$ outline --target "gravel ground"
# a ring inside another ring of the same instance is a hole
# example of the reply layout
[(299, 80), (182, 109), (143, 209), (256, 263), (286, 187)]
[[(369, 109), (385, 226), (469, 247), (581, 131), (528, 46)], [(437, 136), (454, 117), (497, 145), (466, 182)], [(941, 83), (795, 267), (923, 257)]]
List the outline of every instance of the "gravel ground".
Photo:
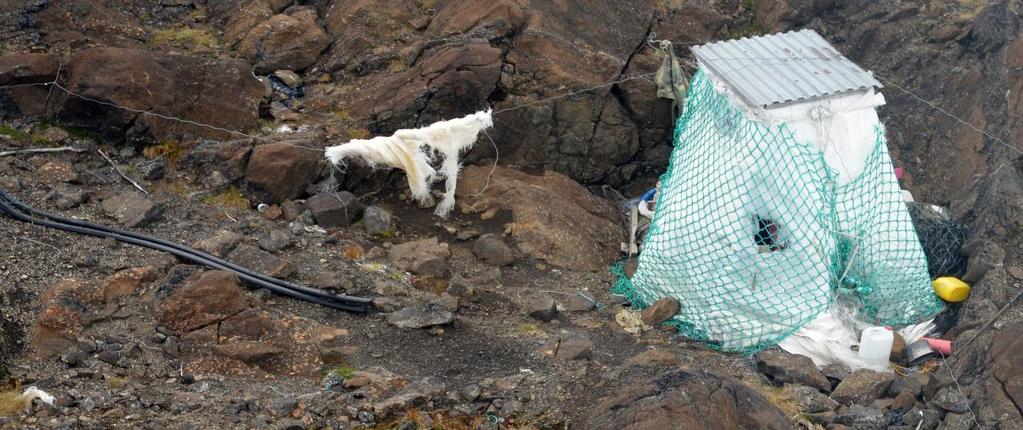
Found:
[[(478, 287), (476, 297), (462, 301), (454, 322), (440, 331), (399, 329), (387, 323), (384, 314), (354, 315), (283, 297), (262, 298), (253, 291), (249, 299), (274, 313), (303, 316), (329, 326), (349, 329), (347, 366), (357, 370), (381, 367), (410, 381), (435, 376), (453, 392), (485, 379), (526, 373), (527, 394), (515, 416), (524, 423), (558, 412), (570, 423), (581, 423), (597, 400), (632, 382), (663, 372), (664, 365), (627, 366), (626, 360), (649, 349), (663, 349), (680, 357), (682, 366), (711, 369), (743, 378), (757, 378), (747, 358), (698, 349), (658, 329), (638, 336), (627, 334), (614, 322), (613, 314), (621, 308), (608, 292), (613, 280), (609, 274), (562, 271), (520, 256), (512, 266), (501, 268), (500, 284)], [(10, 373), (58, 395), (67, 394), (78, 400), (77, 414), (37, 413), (23, 418), (45, 426), (75, 423), (84, 427), (103, 427), (123, 396), (142, 406), (137, 410), (127, 407), (125, 426), (153, 423), (180, 425), (246, 427), (261, 419), (262, 405), (252, 418), (224, 412), (247, 399), (270, 406), (276, 399), (300, 397), (314, 403), (332, 396), (321, 391), (319, 379), (273, 375), (268, 381), (216, 376), (183, 385), (178, 361), (155, 353), (144, 367), (118, 368), (99, 361), (92, 365), (102, 377), (84, 379), (57, 358), (36, 359), (31, 342), (32, 327), (40, 308), (39, 295), (60, 278), (101, 279), (120, 269), (139, 266), (169, 267), (174, 261), (162, 253), (128, 245), (37, 227), (0, 217), (0, 235), (9, 246), (0, 258), (5, 345), (3, 357)], [(208, 203), (208, 193), (193, 190), (185, 176), (169, 184), (145, 184), (158, 190), (151, 197), (164, 208), (159, 221), (137, 230), (187, 245), (227, 229), (254, 240), (287, 222), (264, 220), (255, 210), (218, 207)], [(277, 253), (296, 268), (291, 281), (308, 281), (321, 272), (334, 270), (353, 280), (352, 293), (372, 293), (372, 274), (345, 257), (344, 244), (357, 243), (366, 251), (367, 261), (386, 262), (384, 240), (369, 238), (357, 226), (329, 236), (302, 234), (298, 245)], [(399, 235), (386, 241), (397, 243), (433, 235), (450, 244), (452, 255), (447, 262), (452, 273), (477, 274), (489, 269), (471, 251), (471, 241), (458, 241), (452, 231), (474, 229), (484, 233), (502, 233), (504, 215), (485, 221), (459, 214), (449, 221), (439, 222), (428, 209), (415, 208), (384, 192), (368, 201), (391, 209), (400, 221)], [(64, 214), (111, 225), (98, 206), (103, 197), (130, 190), (96, 155), (58, 154), (11, 162), (24, 187), (15, 194), (40, 209), (55, 211), (45, 197), (50, 188), (38, 182), (32, 166), (53, 160), (67, 160), (83, 172), (81, 188), (89, 192), (90, 200)], [(101, 339), (117, 337), (142, 345), (157, 332), (143, 293), (129, 297), (107, 318), (90, 325), (80, 338)], [(549, 324), (529, 318), (524, 309), (541, 296), (567, 297), (586, 290), (605, 306), (601, 309), (573, 315), (563, 313)], [(548, 339), (571, 333), (583, 333), (595, 343), (589, 360), (554, 360), (536, 352)], [(404, 302), (428, 301), (430, 293), (411, 289)], [(92, 411), (79, 406), (85, 398), (95, 399)], [(196, 409), (182, 416), (179, 410), (197, 402)], [(146, 408), (146, 404), (166, 405), (162, 408)], [(81, 263), (90, 257), (95, 265)]]

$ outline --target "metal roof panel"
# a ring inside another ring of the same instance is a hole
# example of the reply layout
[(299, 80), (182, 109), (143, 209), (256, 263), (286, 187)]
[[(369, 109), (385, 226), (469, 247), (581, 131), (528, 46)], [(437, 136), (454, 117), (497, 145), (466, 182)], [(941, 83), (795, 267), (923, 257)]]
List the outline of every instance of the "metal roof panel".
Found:
[(851, 92), (884, 87), (872, 75), (845, 57), (813, 30), (805, 30), (708, 43), (690, 48), (695, 57), (713, 75), (727, 85), (744, 101), (752, 107), (769, 108), (773, 106), (816, 99)]

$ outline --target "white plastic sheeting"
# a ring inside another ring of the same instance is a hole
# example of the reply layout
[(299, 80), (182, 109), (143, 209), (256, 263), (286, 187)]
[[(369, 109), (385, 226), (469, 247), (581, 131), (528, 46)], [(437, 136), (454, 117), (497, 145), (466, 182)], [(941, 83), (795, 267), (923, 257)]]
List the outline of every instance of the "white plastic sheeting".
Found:
[[(393, 135), (363, 140), (353, 140), (345, 144), (326, 148), (325, 156), (334, 166), (343, 165), (348, 158), (356, 157), (371, 166), (398, 168), (405, 171), (411, 193), (416, 200), (423, 202), (429, 201), (430, 184), (437, 178), (438, 171), (445, 179), (445, 193), (435, 210), (436, 215), (446, 217), (454, 207), (457, 178), (460, 168), (458, 156), (461, 151), (470, 148), (477, 140), (479, 133), (492, 126), (492, 112), (487, 110), (450, 120), (437, 122), (423, 128), (398, 130)], [(439, 169), (435, 169), (430, 163), (436, 153), (443, 157)]]

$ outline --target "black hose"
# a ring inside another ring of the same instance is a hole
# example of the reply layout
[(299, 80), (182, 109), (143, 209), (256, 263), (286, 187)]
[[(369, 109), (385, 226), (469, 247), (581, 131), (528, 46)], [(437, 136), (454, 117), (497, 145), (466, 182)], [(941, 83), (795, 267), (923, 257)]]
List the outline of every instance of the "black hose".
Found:
[(0, 199), (6, 199), (13, 206), (31, 215), (48, 219), (59, 223), (82, 227), (121, 235), (159, 244), (168, 247), (174, 248), (216, 263), (229, 268), (233, 271), (243, 273), (256, 278), (288, 288), (296, 289), (310, 295), (321, 296), (331, 299), (349, 297), (342, 295), (336, 295), (320, 290), (293, 284), (255, 272), (231, 262), (173, 242), (137, 233), (119, 230), (99, 224), (95, 224), (80, 220), (60, 216), (41, 211), (24, 204), (11, 195), (0, 189)]
[[(265, 288), (279, 294), (346, 311), (361, 313), (369, 312), (370, 299), (342, 295), (335, 295), (322, 291), (296, 285), (260, 274), (201, 252), (167, 241), (135, 233), (121, 231), (104, 226), (57, 216), (36, 210), (18, 201), (0, 189), (0, 210), (18, 221), (71, 232), (103, 238), (112, 238), (119, 241), (169, 253), (183, 259), (215, 269), (233, 272), (242, 280), (258, 287)], [(30, 213), (45, 219), (36, 219), (24, 212)]]

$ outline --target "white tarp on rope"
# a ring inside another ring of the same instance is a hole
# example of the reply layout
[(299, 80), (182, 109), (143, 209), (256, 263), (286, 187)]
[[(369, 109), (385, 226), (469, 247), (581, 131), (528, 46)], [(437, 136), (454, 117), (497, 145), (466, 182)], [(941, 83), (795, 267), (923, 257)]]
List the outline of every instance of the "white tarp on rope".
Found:
[[(446, 217), (454, 207), (457, 176), (460, 170), (459, 154), (462, 150), (470, 148), (477, 140), (479, 133), (493, 126), (492, 111), (486, 110), (463, 117), (434, 123), (422, 128), (397, 130), (393, 135), (363, 140), (352, 140), (345, 144), (326, 148), (325, 156), (334, 166), (344, 165), (347, 158), (356, 157), (372, 167), (385, 167), (398, 168), (405, 171), (412, 197), (421, 202), (429, 201), (430, 186), (438, 176), (438, 172), (445, 177), (445, 193), (435, 210), (436, 215)], [(439, 169), (432, 167), (429, 162), (436, 158), (435, 153), (443, 157)]]

